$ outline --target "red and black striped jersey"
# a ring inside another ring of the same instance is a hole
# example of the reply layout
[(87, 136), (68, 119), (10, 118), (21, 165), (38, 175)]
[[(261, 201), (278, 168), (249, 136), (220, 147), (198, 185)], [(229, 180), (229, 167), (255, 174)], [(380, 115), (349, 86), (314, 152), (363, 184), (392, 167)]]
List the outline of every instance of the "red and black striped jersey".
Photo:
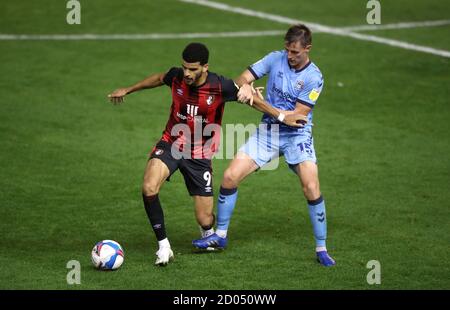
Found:
[(237, 100), (238, 88), (232, 80), (208, 71), (206, 82), (199, 86), (190, 86), (185, 83), (183, 77), (183, 69), (174, 67), (169, 70), (162, 81), (172, 89), (172, 102), (169, 119), (164, 130), (162, 140), (170, 143), (174, 143), (178, 149), (183, 151), (184, 157), (190, 154), (191, 158), (211, 158), (213, 154), (217, 151), (220, 141), (220, 127), (223, 115), (225, 102)]

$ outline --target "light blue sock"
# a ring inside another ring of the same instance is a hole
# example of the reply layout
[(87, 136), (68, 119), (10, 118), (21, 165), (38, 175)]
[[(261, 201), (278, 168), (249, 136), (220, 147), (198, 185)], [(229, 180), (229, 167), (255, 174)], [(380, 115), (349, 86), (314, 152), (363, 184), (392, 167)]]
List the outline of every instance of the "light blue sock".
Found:
[(226, 235), (233, 211), (235, 207), (236, 202), (238, 193), (237, 188), (231, 189), (226, 189), (221, 186), (220, 193), (218, 199), (218, 210), (217, 227), (218, 233), (220, 233), (223, 235), (220, 237), (225, 237)]
[(310, 217), (312, 223), (314, 235), (316, 243), (316, 247), (326, 247), (327, 228), (326, 217), (325, 204), (324, 200), (321, 195), (319, 198), (313, 201), (308, 201), (308, 205)]

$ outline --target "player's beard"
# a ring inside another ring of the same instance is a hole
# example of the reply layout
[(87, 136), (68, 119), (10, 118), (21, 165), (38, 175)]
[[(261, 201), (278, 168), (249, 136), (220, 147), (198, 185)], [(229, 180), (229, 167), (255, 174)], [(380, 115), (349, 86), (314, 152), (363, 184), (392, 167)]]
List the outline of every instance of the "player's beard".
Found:
[(184, 77), (184, 80), (187, 85), (191, 85), (194, 84), (195, 80), (191, 78)]
[(190, 86), (194, 85), (198, 82), (202, 75), (202, 72), (199, 73), (199, 74), (192, 78), (190, 77), (184, 77), (184, 80), (186, 84)]

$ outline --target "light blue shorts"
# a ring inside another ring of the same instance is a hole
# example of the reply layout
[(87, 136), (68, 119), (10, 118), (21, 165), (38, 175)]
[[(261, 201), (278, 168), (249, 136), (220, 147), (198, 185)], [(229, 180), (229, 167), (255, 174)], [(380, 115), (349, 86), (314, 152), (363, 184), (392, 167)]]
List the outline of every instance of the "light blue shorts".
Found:
[(288, 131), (281, 129), (280, 131), (279, 126), (269, 125), (262, 123), (255, 132), (239, 150), (240, 151), (250, 156), (260, 168), (278, 156), (284, 156), (285, 160), (289, 167), (295, 171), (295, 167), (301, 162), (308, 161), (317, 162), (311, 131), (305, 131), (300, 133), (296, 131)]

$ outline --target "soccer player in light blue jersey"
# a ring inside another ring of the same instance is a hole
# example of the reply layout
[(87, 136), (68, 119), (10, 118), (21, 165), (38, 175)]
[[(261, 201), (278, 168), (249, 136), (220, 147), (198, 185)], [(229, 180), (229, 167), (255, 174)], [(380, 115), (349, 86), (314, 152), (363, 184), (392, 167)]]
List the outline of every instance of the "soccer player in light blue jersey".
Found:
[[(224, 177), (222, 182), (218, 199), (218, 213), (216, 234), (192, 242), (194, 246), (201, 249), (214, 248), (225, 248), (228, 242), (227, 231), (236, 202), (238, 193), (238, 186), (242, 180), (277, 156), (284, 156), (285, 160), (289, 166), (299, 177), (308, 206), (316, 245), (316, 255), (319, 263), (325, 266), (334, 266), (335, 262), (328, 253), (326, 247), (327, 226), (326, 219), (325, 202), (319, 187), (318, 170), (312, 135), (312, 125), (313, 109), (323, 88), (324, 80), (318, 67), (310, 61), (309, 54), (312, 44), (312, 35), (310, 29), (304, 25), (300, 24), (289, 28), (285, 36), (285, 50), (270, 53), (243, 72), (236, 81), (240, 88), (238, 95), (239, 101), (251, 104), (254, 92), (250, 83), (268, 74), (268, 80), (266, 90), (266, 100), (275, 108), (285, 111), (294, 111), (307, 116), (308, 121), (303, 128), (294, 128), (282, 124), (283, 119), (275, 119), (267, 114), (263, 116), (262, 123), (258, 129), (240, 149), (224, 173)], [(275, 140), (268, 138), (275, 135), (279, 137)]]

